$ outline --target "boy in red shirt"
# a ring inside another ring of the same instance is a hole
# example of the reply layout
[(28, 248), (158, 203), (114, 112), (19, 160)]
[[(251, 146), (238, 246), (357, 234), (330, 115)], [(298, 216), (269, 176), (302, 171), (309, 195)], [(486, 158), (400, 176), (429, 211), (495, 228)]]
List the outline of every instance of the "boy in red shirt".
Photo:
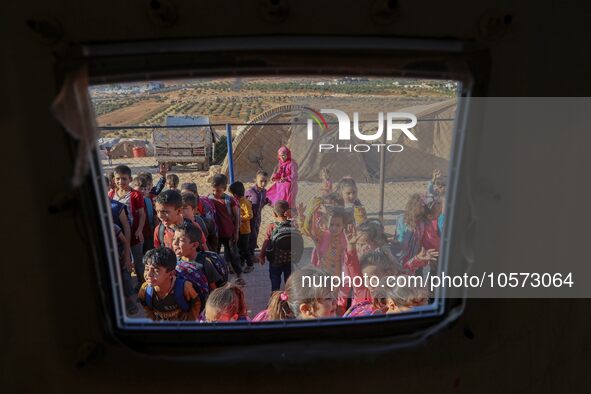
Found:
[(240, 259), (236, 252), (236, 245), (239, 239), (240, 211), (239, 207), (235, 199), (225, 193), (228, 181), (224, 174), (217, 174), (213, 177), (212, 184), (212, 189), (213, 193), (209, 195), (209, 199), (213, 202), (215, 209), (215, 219), (218, 229), (218, 237), (219, 241), (217, 249), (217, 253), (219, 253), (223, 244), (224, 248), (224, 256), (227, 262), (230, 263), (237, 277), (238, 284), (244, 283), (242, 279), (242, 268), (240, 263)]
[(175, 190), (166, 190), (158, 195), (155, 199), (155, 207), (156, 213), (161, 222), (154, 230), (154, 248), (165, 247), (172, 249), (172, 243), (176, 226), (182, 224), (184, 220), (182, 211), (183, 203), (181, 194)]
[(144, 266), (142, 261), (143, 257), (143, 231), (146, 218), (145, 213), (145, 209), (144, 196), (139, 192), (131, 188), (130, 184), (132, 179), (131, 170), (128, 166), (120, 165), (114, 168), (114, 177), (115, 189), (110, 190), (108, 194), (110, 199), (126, 205), (130, 214), (131, 228), (131, 238), (130, 242), (135, 272), (138, 278), (138, 284), (144, 283)]

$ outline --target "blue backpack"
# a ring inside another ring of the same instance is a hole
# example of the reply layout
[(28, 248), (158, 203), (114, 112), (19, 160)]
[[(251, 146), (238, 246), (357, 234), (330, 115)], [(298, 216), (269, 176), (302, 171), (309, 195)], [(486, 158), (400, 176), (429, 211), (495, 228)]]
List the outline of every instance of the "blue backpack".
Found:
[(229, 271), (227, 262), (217, 253), (210, 251), (200, 251), (197, 256), (196, 261), (204, 265), (206, 259), (210, 261), (222, 279), (216, 282), (216, 286), (220, 287), (227, 283), (228, 279)]
[[(183, 312), (188, 312), (190, 308), (189, 304), (186, 300), (184, 296), (184, 287), (185, 281), (181, 278), (177, 278), (175, 282), (174, 289), (174, 293), (176, 301), (179, 306)], [(152, 285), (147, 285), (146, 292), (145, 305), (150, 308), (154, 307), (153, 306), (153, 302), (154, 288)]]
[(177, 277), (187, 281), (191, 282), (199, 297), (201, 302), (201, 309), (202, 311), (209, 295), (209, 286), (208, 281), (203, 271), (199, 269), (194, 265), (191, 262), (179, 260), (176, 267)]

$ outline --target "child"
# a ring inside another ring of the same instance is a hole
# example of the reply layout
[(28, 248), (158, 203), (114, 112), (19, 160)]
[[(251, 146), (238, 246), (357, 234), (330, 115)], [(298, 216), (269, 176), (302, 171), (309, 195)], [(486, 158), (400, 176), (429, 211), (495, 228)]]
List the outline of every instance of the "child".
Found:
[(239, 237), (240, 217), (239, 207), (235, 199), (225, 194), (227, 186), (227, 177), (223, 174), (217, 174), (213, 177), (212, 184), (213, 193), (209, 195), (209, 199), (213, 203), (215, 211), (215, 219), (218, 230), (218, 244), (216, 252), (219, 253), (223, 244), (224, 248), (224, 254), (226, 261), (230, 263), (237, 277), (237, 283), (243, 285), (242, 274), (242, 270), (239, 258), (236, 254), (235, 247)]
[(148, 251), (144, 257), (145, 273), (146, 282), (141, 287), (138, 295), (138, 299), (144, 308), (147, 316), (156, 321), (164, 320), (169, 321), (197, 321), (201, 307), (201, 301), (191, 282), (176, 277), (176, 267), (177, 261), (174, 252), (168, 248), (158, 248)]
[(444, 211), (445, 203), (446, 183), (444, 178), (441, 174), (441, 170), (435, 169), (433, 172), (433, 176), (427, 187), (427, 196), (434, 200), (438, 200), (441, 208), (441, 212), (437, 220), (439, 233), (442, 234), (445, 219), (445, 215)]
[(172, 249), (172, 242), (174, 235), (174, 231), (175, 227), (183, 223), (184, 220), (182, 212), (182, 197), (178, 191), (172, 190), (166, 190), (156, 197), (155, 202), (156, 213), (161, 222), (154, 230), (154, 246), (157, 248), (165, 246)]
[(116, 189), (109, 191), (109, 198), (126, 205), (131, 224), (131, 232), (130, 243), (136, 275), (138, 276), (139, 284), (144, 282), (143, 274), (144, 270), (142, 261), (143, 253), (143, 231), (146, 218), (144, 209), (145, 207), (144, 199), (141, 193), (132, 189), (130, 185), (132, 177), (130, 168), (124, 165), (120, 165), (114, 168), (114, 180)]
[(128, 315), (135, 315), (138, 311), (138, 307), (132, 298), (133, 294), (133, 287), (131, 281), (131, 273), (133, 270), (129, 241), (119, 226), (114, 223), (114, 229), (116, 240), (121, 272), (123, 293), (125, 300), (125, 307)]
[(232, 283), (227, 283), (226, 285), (213, 291), (208, 298), (205, 308), (205, 322), (211, 322), (249, 321), (248, 314), (244, 294), (241, 287)]
[(360, 259), (360, 263), (362, 274), (369, 276), (367, 277), (375, 276), (381, 279), (382, 278), (388, 276), (395, 276), (400, 274), (400, 269), (392, 263), (391, 255), (383, 250), (379, 249), (365, 253)]
[(446, 189), (446, 184), (444, 178), (441, 173), (440, 169), (435, 169), (433, 172), (432, 179), (429, 183), (427, 189), (427, 195), (435, 198), (444, 197)]
[(106, 155), (108, 159), (108, 165), (111, 166), (112, 164), (112, 158), (113, 154), (111, 150), (111, 146), (107, 146), (105, 149), (106, 151)]
[[(331, 275), (340, 277), (343, 275), (352, 278), (362, 275), (356, 251), (356, 237), (350, 227), (347, 237), (345, 233), (346, 214), (340, 209), (335, 209), (330, 216), (328, 230), (314, 232), (312, 235), (315, 245), (312, 255), (312, 264), (323, 269)], [(338, 306), (340, 316), (346, 311), (351, 291), (350, 286), (342, 286), (339, 290)], [(368, 298), (367, 289), (360, 287), (355, 287), (353, 293), (354, 297), (352, 303), (354, 304)]]
[(200, 228), (203, 239), (200, 240), (203, 250), (209, 250), (207, 243), (207, 237), (209, 229), (205, 221), (202, 217), (198, 209), (198, 201), (194, 194), (190, 192), (181, 192), (183, 210), (182, 211), (184, 218), (190, 221), (194, 224)]
[(402, 272), (402, 268), (398, 260), (392, 251), (387, 239), (382, 223), (376, 219), (372, 219), (364, 222), (356, 229), (358, 236), (356, 243), (358, 255), (363, 259), (363, 256), (368, 253), (374, 251), (379, 251), (387, 256), (392, 270), (397, 274)]
[[(288, 217), (289, 205), (287, 201), (279, 200), (274, 204), (273, 214), (275, 218), (275, 221), (269, 224), (266, 230), (265, 239), (261, 248), (259, 256), (259, 263), (264, 266), (265, 262), (265, 254), (270, 245), (273, 233), (276, 227), (288, 222)], [(281, 283), (281, 276), (283, 275), (284, 284), (286, 283), (291, 273), (291, 264), (287, 264), (279, 265), (269, 264), (269, 274), (271, 282), (271, 291), (276, 291), (280, 289)]]
[(437, 219), (440, 213), (440, 205), (438, 201), (429, 200), (427, 197), (414, 193), (410, 198), (408, 202), (403, 216), (398, 218), (396, 232), (396, 240), (400, 246), (397, 255), (406, 273), (413, 274), (431, 262), (436, 260), (439, 250), (440, 237), (437, 223)]
[(382, 279), (378, 287), (372, 289), (372, 299), (371, 303), (358, 304), (348, 310), (344, 317), (355, 317), (382, 314), (400, 313), (408, 311), (414, 307), (426, 305), (428, 301), (428, 291), (424, 288), (409, 286), (401, 287), (397, 286), (393, 287), (389, 287), (386, 280)]
[(323, 197), (316, 197), (311, 200), (306, 208), (303, 204), (300, 203), (299, 212), (304, 212), (304, 214), (299, 216), (302, 222), (300, 225), (304, 234), (310, 236), (315, 231), (319, 231), (326, 230), (328, 226), (328, 219), (332, 210), (340, 208), (344, 208), (344, 199), (338, 194), (333, 192)]
[(138, 175), (133, 180), (132, 185), (135, 190), (141, 193), (144, 198), (144, 210), (146, 219), (143, 230), (144, 243), (143, 248), (144, 254), (148, 250), (153, 249), (154, 245), (153, 235), (155, 224), (155, 219), (153, 202), (150, 196), (150, 188), (148, 178), (144, 175)]
[(212, 202), (206, 197), (199, 197), (198, 190), (196, 183), (192, 182), (181, 184), (181, 194), (190, 193), (196, 197), (197, 204), (194, 210), (195, 217), (199, 216), (205, 224), (207, 229), (204, 233), (207, 239), (207, 246), (208, 250), (217, 250), (218, 246), (218, 235), (217, 237), (218, 230), (215, 221), (215, 209)]
[(265, 205), (271, 204), (270, 200), (265, 196), (267, 192), (265, 188), (268, 180), (268, 173), (262, 170), (258, 170), (255, 179), (255, 184), (245, 192), (245, 197), (251, 202), (253, 214), (251, 221), (251, 231), (249, 239), (249, 247), (251, 258), (254, 258), (254, 253), (257, 246), (258, 237), (262, 216), (262, 210)]
[(244, 197), (245, 189), (242, 182), (235, 182), (231, 184), (229, 189), (232, 194), (238, 201), (240, 209), (240, 223), (238, 245), (238, 249), (242, 263), (246, 263), (246, 268), (244, 269), (244, 273), (249, 273), (254, 269), (250, 252), (249, 241), (251, 230), (251, 219), (253, 218), (252, 205), (250, 201)]
[(166, 180), (167, 168), (165, 164), (160, 164), (159, 169), (159, 173), (161, 177), (155, 186), (153, 186), (153, 178), (152, 174), (148, 172), (141, 173), (138, 175), (145, 177), (148, 182), (148, 188), (150, 189), (149, 196), (152, 200), (161, 193), (164, 188)]
[(350, 177), (343, 177), (339, 183), (337, 189), (344, 201), (345, 210), (349, 216), (353, 218), (356, 225), (363, 223), (367, 218), (366, 211), (358, 198), (358, 191), (355, 180)]
[(178, 274), (188, 280), (195, 281), (191, 280), (193, 271), (197, 271), (199, 275), (203, 275), (205, 279), (207, 294), (211, 290), (215, 289), (222, 279), (220, 275), (209, 259), (207, 259), (204, 255), (200, 255), (202, 238), (202, 234), (199, 228), (188, 222), (184, 222), (176, 227), (172, 244), (174, 252), (178, 259), (177, 268)]
[[(349, 308), (342, 317), (364, 316), (371, 315), (383, 306), (379, 301), (380, 297), (377, 293), (380, 288), (388, 284), (383, 281), (389, 276), (394, 276), (398, 275), (399, 270), (394, 268), (389, 255), (378, 249), (365, 253), (361, 258), (362, 274), (370, 278), (368, 284), (369, 298), (363, 301), (357, 303)], [(371, 286), (374, 281), (372, 277), (378, 278), (379, 281), (376, 287)]]
[(382, 312), (388, 314), (405, 312), (410, 310), (414, 307), (427, 305), (429, 294), (426, 288), (416, 287), (411, 286), (399, 287), (398, 286), (393, 288), (383, 287), (387, 291), (384, 298), (386, 306), (382, 308)]
[(313, 267), (306, 267), (293, 273), (286, 283), (284, 291), (275, 291), (271, 296), (267, 310), (260, 312), (252, 321), (264, 321), (294, 319), (307, 320), (312, 319), (336, 317), (337, 307), (336, 296), (335, 292), (331, 290), (330, 286), (323, 286), (324, 280), (329, 274), (323, 270)]
[(189, 183), (183, 183), (181, 186), (181, 193), (189, 192), (197, 196), (198, 195), (198, 191), (196, 183), (192, 182), (187, 182)]
[(272, 203), (274, 203), (279, 200), (285, 200), (290, 204), (290, 208), (294, 209), (295, 207), (298, 187), (297, 186), (297, 164), (291, 157), (291, 151), (285, 146), (281, 146), (278, 151), (278, 168), (271, 178), (275, 183), (268, 189), (267, 196)]
[[(131, 231), (130, 222), (126, 205), (117, 201), (110, 199), (111, 212), (113, 223), (121, 229), (129, 245), (131, 238)], [(108, 192), (113, 189), (112, 181), (109, 177), (105, 176), (105, 180), (107, 187)]]
[(328, 168), (324, 167), (321, 171), (320, 176), (321, 182), (322, 180), (321, 193), (321, 197), (325, 197), (329, 194), (333, 192), (333, 183), (330, 177), (330, 173)]
[(166, 175), (166, 185), (169, 191), (170, 190), (174, 190), (178, 191), (179, 179), (179, 177), (175, 174), (170, 174)]

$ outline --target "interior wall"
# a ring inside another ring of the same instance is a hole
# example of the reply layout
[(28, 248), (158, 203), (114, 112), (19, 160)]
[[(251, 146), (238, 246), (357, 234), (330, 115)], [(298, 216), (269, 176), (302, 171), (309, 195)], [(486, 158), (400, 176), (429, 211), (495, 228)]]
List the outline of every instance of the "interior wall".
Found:
[[(591, 94), (590, 63), (584, 52), (588, 46), (590, 5), (556, 1), (543, 6), (538, 2), (481, 1), (425, 2), (399, 1), (392, 23), (383, 25), (372, 20), (370, 2), (328, 0), (322, 3), (307, 0), (289, 1), (289, 12), (284, 22), (270, 22), (265, 18), (260, 1), (169, 1), (178, 6), (178, 20), (172, 27), (161, 27), (150, 18), (149, 1), (24, 1), (6, 3), (0, 16), (2, 42), (0, 123), (4, 141), (4, 166), (3, 243), (8, 252), (1, 265), (3, 278), (0, 329), (2, 341), (1, 376), (5, 392), (72, 392), (83, 387), (86, 392), (166, 392), (193, 389), (250, 391), (268, 384), (286, 393), (315, 388), (373, 391), (550, 392), (580, 392), (591, 384), (590, 375), (579, 366), (591, 363), (591, 346), (586, 319), (590, 304), (587, 300), (469, 300), (464, 316), (449, 329), (418, 348), (403, 350), (384, 356), (292, 366), (289, 360), (271, 365), (200, 365), (145, 358), (103, 338), (101, 306), (89, 250), (76, 225), (79, 209), (50, 214), (47, 208), (67, 200), (66, 192), (73, 165), (66, 136), (48, 110), (57, 92), (53, 52), (68, 42), (100, 42), (189, 37), (292, 34), (367, 35), (460, 39), (471, 40), (490, 51), (491, 65), (488, 96), (583, 96)], [(591, 197), (585, 169), (591, 168), (585, 147), (591, 142), (589, 134), (559, 138), (559, 161), (548, 160), (542, 153), (555, 146), (558, 138), (539, 138), (533, 145), (507, 150), (501, 168), (495, 154), (482, 154), (474, 165), (482, 184), (473, 185), (482, 226), (476, 234), (476, 258), (519, 262), (524, 248), (530, 248), (532, 258), (547, 259), (548, 249), (561, 250), (560, 258), (588, 260), (579, 250), (584, 249), (590, 213), (586, 206)], [(63, 30), (63, 40), (54, 43), (32, 31), (26, 20), (56, 21)], [(485, 29), (487, 15), (501, 15), (504, 27)], [(92, 344), (99, 344), (97, 354), (83, 368), (76, 367), (76, 362), (95, 349)], [(494, 145), (516, 137), (503, 135), (483, 137), (483, 143)], [(518, 241), (506, 235), (507, 228), (525, 227)], [(552, 181), (570, 189), (563, 194), (549, 191)], [(539, 189), (533, 201), (512, 197), (528, 194), (532, 187)], [(506, 177), (507, 171), (517, 169), (519, 176)], [(549, 207), (554, 207), (551, 215), (541, 215)], [(525, 133), (516, 140), (530, 141)], [(570, 175), (564, 180), (563, 169)]]

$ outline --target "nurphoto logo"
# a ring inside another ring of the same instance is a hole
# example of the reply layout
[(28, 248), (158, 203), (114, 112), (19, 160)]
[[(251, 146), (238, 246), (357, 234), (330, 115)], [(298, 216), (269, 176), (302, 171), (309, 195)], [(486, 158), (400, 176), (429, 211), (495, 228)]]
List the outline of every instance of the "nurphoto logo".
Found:
[[(393, 130), (400, 130), (408, 139), (415, 141), (419, 139), (409, 130), (417, 125), (417, 119), (414, 114), (402, 112), (389, 112), (385, 114), (382, 112), (378, 112), (377, 129), (373, 134), (361, 133), (359, 126), (359, 112), (353, 112), (353, 123), (350, 118), (344, 111), (333, 109), (321, 109), (320, 112), (310, 109), (312, 113), (310, 118), (307, 122), (307, 140), (313, 140), (314, 136), (314, 121), (322, 131), (328, 129), (327, 123), (322, 114), (331, 114), (337, 117), (338, 123), (338, 141), (351, 141), (351, 123), (353, 124), (353, 132), (356, 138), (363, 141), (377, 141), (383, 138), (385, 124), (386, 140), (393, 141)], [(346, 145), (321, 143), (319, 146), (319, 152), (323, 152), (332, 150), (365, 153), (375, 148), (379, 153), (383, 149), (389, 152), (401, 152), (405, 148), (400, 144), (387, 144), (383, 143), (361, 144), (350, 144)], [(386, 120), (384, 123), (384, 116)]]

